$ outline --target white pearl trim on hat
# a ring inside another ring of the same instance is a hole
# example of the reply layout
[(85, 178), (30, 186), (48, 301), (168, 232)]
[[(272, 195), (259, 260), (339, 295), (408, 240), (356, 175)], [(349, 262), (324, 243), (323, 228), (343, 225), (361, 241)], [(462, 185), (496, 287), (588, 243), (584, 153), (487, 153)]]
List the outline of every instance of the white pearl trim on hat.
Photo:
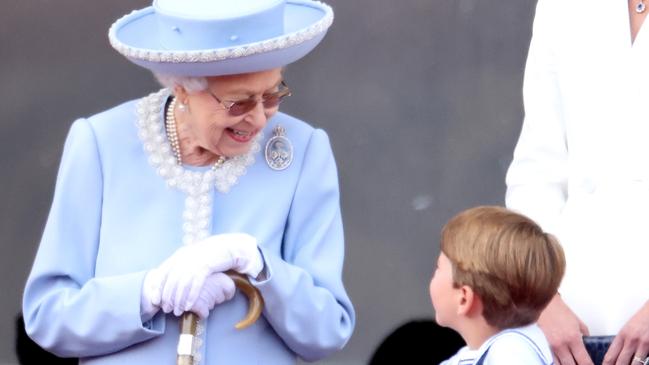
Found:
[(212, 50), (184, 51), (164, 51), (143, 49), (129, 46), (119, 41), (116, 36), (116, 31), (126, 19), (139, 12), (150, 11), (146, 9), (135, 10), (116, 21), (109, 29), (109, 40), (111, 45), (121, 54), (129, 58), (158, 63), (204, 63), (244, 57), (283, 49), (298, 45), (313, 38), (326, 31), (333, 22), (333, 10), (326, 3), (318, 2), (324, 8), (326, 13), (324, 17), (312, 25), (302, 30), (267, 40), (236, 47), (224, 48)]

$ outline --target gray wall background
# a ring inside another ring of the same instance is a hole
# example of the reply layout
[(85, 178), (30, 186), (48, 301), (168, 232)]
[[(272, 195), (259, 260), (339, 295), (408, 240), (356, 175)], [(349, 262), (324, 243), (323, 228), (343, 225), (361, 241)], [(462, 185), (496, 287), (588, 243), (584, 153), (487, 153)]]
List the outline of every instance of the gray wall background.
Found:
[[(496, 2), (480, 0), (328, 0), (337, 15), (331, 31), (316, 51), (288, 68), (286, 79), (295, 92), (282, 109), (329, 131), (339, 166), (346, 237), (345, 282), (359, 315), (355, 333), (345, 350), (320, 364), (365, 364), (382, 338), (407, 319), (433, 317), (427, 288), (437, 254), (439, 231), (446, 220), (462, 209), (479, 204), (503, 204), (504, 177), (520, 127), (522, 115), (521, 86), (535, 0), (503, 0)], [(13, 318), (20, 309), (22, 289), (31, 265), (50, 204), (61, 149), (69, 126), (76, 117), (91, 115), (126, 100), (143, 96), (158, 87), (146, 71), (131, 64), (111, 49), (106, 36), (109, 25), (117, 18), (135, 8), (147, 7), (149, 0), (86, 1), (82, 0), (42, 0), (16, 1), (0, 0), (0, 168), (2, 172), (0, 220), (0, 278), (2, 289), (0, 300), (0, 364), (15, 364)]]

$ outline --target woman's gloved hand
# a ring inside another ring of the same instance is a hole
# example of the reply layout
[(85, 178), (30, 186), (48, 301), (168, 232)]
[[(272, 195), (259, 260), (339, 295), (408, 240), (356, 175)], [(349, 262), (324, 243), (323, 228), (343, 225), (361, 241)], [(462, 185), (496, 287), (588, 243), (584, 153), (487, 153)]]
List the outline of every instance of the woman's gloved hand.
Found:
[(166, 312), (172, 311), (179, 316), (182, 312), (191, 310), (198, 299), (206, 280), (211, 274), (232, 270), (255, 278), (265, 266), (255, 238), (245, 233), (229, 233), (225, 234), (214, 235), (196, 243), (181, 247), (158, 268), (163, 276), (160, 298), (153, 298), (152, 303), (161, 307)]
[(143, 281), (140, 304), (140, 313), (142, 321), (145, 322), (152, 318), (160, 309), (160, 300), (163, 282), (162, 281), (164, 277), (163, 274), (159, 268), (155, 268), (146, 273)]
[[(231, 299), (232, 299), (236, 291), (235, 284), (229, 276), (223, 273), (214, 273), (207, 277), (196, 301), (188, 311), (195, 313), (202, 319), (207, 318), (210, 312), (215, 306)], [(176, 316), (180, 316), (183, 311), (173, 307), (173, 311)], [(171, 308), (162, 308), (167, 313), (171, 312)]]

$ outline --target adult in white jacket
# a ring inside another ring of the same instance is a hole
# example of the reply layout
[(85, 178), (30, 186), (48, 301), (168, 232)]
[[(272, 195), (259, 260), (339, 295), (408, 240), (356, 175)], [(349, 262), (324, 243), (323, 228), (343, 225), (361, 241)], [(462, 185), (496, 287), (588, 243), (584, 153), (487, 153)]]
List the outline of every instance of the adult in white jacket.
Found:
[(559, 293), (542, 314), (539, 323), (551, 344), (557, 364), (592, 364), (581, 341), (583, 335), (616, 335), (603, 364), (637, 364), (646, 359), (649, 352), (649, 283), (647, 275), (649, 252), (649, 234), (646, 229), (649, 222), (649, 35), (642, 23), (649, 12), (642, 0), (614, 1), (538, 0), (524, 83), (525, 120), (507, 177), (507, 206), (524, 213), (558, 236), (566, 253), (567, 271)]

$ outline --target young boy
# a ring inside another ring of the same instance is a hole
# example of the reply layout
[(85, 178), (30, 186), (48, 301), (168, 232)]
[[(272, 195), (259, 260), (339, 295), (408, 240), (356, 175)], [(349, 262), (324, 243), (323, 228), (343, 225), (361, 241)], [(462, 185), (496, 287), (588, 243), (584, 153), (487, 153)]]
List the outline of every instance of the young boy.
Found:
[(540, 328), (535, 324), (541, 312), (556, 293), (565, 270), (565, 260), (563, 250), (554, 237), (544, 232), (535, 222), (524, 216), (501, 207), (484, 206), (465, 210), (450, 220), (442, 230), (441, 251), (429, 288), (437, 322), (458, 332), (468, 344), (456, 354), (440, 365), (493, 365), (514, 364), (518, 365), (553, 364), (553, 358), (548, 344)]

